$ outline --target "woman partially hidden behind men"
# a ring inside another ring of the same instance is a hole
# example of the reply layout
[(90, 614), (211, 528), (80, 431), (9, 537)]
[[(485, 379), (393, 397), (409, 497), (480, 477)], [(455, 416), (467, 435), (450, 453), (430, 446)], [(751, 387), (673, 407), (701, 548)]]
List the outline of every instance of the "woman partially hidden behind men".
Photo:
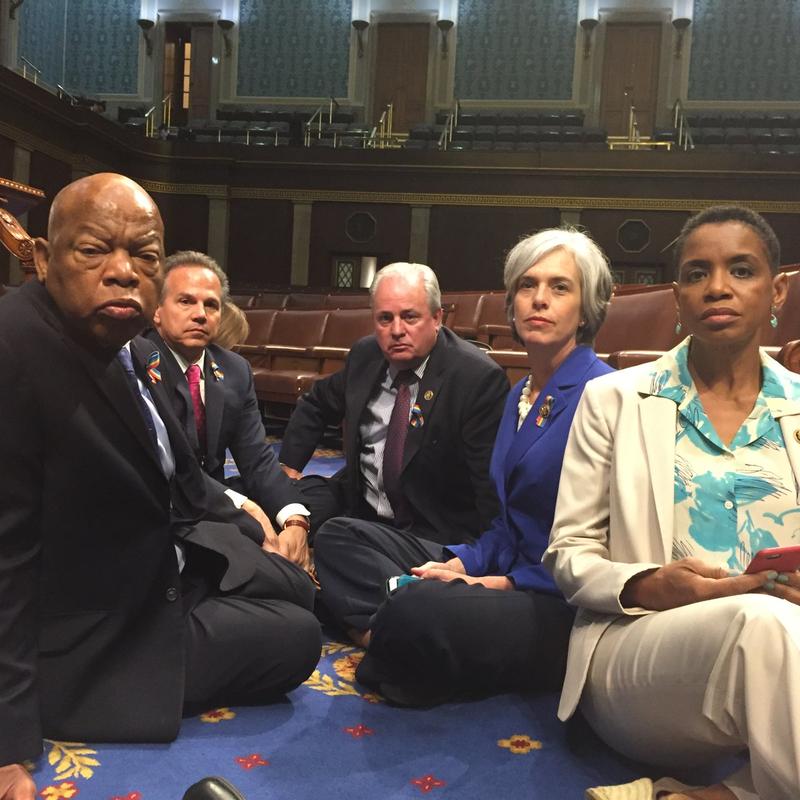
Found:
[(774, 233), (760, 216), (742, 207), (718, 207), (702, 212), (687, 222), (676, 245), (676, 299), (680, 326), (689, 338), (655, 362), (600, 378), (586, 386), (566, 449), (551, 543), (544, 559), (569, 602), (578, 608), (559, 713), (564, 720), (579, 707), (601, 738), (628, 756), (674, 768), (707, 761), (726, 752), (749, 750), (746, 765), (719, 785), (692, 789), (667, 778), (654, 784), (647, 778), (622, 787), (599, 787), (586, 792), (592, 800), (670, 798), (787, 800), (800, 797), (800, 581), (797, 572), (741, 574), (760, 548), (800, 544), (800, 378), (759, 351), (760, 336), (786, 298), (786, 276), (777, 272), (781, 254)]
[[(402, 705), (433, 705), (459, 695), (524, 688), (557, 688), (563, 679), (568, 638), (574, 615), (541, 562), (551, 528), (564, 448), (577, 403), (587, 381), (610, 371), (595, 355), (590, 346), (605, 317), (613, 283), (605, 257), (588, 237), (576, 231), (553, 229), (540, 232), (521, 241), (509, 253), (505, 266), (506, 306), (513, 333), (527, 350), (530, 375), (510, 391), (491, 460), (491, 472), (500, 500), (500, 515), (474, 544), (443, 546), (377, 523), (354, 532), (346, 522), (329, 521), (317, 535), (315, 557), (324, 595), (327, 574), (335, 569), (338, 584), (347, 586), (345, 594), (373, 609), (367, 652), (357, 671), (357, 680), (379, 690), (387, 699)], [(386, 596), (386, 578), (410, 572), (419, 579)], [(342, 547), (354, 554), (352, 574), (343, 574)]]

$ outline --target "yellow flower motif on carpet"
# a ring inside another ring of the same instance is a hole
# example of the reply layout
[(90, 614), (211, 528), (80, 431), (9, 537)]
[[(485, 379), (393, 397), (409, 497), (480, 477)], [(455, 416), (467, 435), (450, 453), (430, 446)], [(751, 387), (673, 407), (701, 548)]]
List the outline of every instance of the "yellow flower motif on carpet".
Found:
[(334, 661), (333, 668), (337, 675), (344, 680), (355, 681), (355, 672), (364, 655), (363, 651), (346, 655)]
[(94, 772), (93, 767), (99, 766), (99, 761), (92, 757), (97, 755), (97, 751), (87, 747), (84, 743), (70, 742), (64, 742), (49, 740), (51, 748), (48, 754), (48, 762), (51, 766), (55, 766), (55, 776), (57, 780), (79, 777), (86, 779), (92, 778)]
[(74, 783), (70, 781), (65, 781), (58, 785), (47, 786), (40, 792), (40, 796), (46, 800), (68, 800), (78, 794), (78, 789)]
[(542, 748), (542, 743), (538, 740), (532, 740), (528, 735), (520, 734), (514, 734), (507, 739), (501, 739), (497, 741), (498, 746), (509, 749), (513, 754), (526, 754), (533, 750), (538, 750)]
[[(382, 701), (381, 697), (375, 693), (369, 692), (362, 694), (355, 683), (355, 672), (364, 655), (364, 651), (349, 644), (341, 642), (330, 641), (323, 643), (320, 661), (317, 668), (303, 684), (307, 688), (320, 692), (330, 697), (343, 696), (360, 697), (371, 703), (377, 703)], [(326, 674), (330, 669), (333, 674)]]
[(229, 720), (235, 718), (236, 714), (228, 708), (224, 707), (206, 712), (200, 715), (200, 721), (207, 723), (218, 723), (224, 720)]

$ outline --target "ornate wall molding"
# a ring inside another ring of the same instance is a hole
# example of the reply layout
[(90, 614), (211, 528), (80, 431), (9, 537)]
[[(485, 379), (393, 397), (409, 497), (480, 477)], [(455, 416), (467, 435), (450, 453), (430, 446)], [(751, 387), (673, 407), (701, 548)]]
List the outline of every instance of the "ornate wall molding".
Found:
[(52, 143), (34, 134), (29, 133), (4, 122), (0, 120), (0, 134), (11, 140), (18, 146), (31, 151), (37, 151), (70, 165), (73, 169), (77, 169), (92, 173), (113, 170), (109, 165), (84, 154), (75, 153)]

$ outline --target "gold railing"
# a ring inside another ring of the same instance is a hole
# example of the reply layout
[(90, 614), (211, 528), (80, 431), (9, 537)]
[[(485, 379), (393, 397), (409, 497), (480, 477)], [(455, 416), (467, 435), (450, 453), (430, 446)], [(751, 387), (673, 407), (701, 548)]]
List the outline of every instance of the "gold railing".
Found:
[(166, 128), (171, 127), (172, 96), (170, 92), (167, 96), (162, 99), (161, 104), (161, 113), (162, 125)]
[(385, 149), (394, 146), (392, 129), (393, 123), (393, 103), (390, 102), (385, 106), (377, 123), (373, 128), (367, 141), (366, 146), (373, 149)]
[(651, 136), (642, 136), (635, 108), (629, 92), (625, 91), (624, 95), (628, 104), (627, 123), (627, 131), (625, 136), (608, 136), (607, 141), (610, 150), (650, 150), (661, 149), (672, 150), (672, 141), (656, 141)]
[(156, 133), (155, 132), (156, 127), (155, 122), (155, 114), (156, 106), (152, 106), (144, 115), (145, 123), (145, 136), (150, 137), (155, 137)]

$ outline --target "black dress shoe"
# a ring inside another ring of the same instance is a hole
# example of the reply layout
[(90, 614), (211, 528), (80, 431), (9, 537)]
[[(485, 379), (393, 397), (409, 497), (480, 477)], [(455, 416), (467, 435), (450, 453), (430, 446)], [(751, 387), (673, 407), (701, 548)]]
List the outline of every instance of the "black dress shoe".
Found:
[(189, 787), (183, 796), (182, 800), (245, 800), (244, 796), (230, 783), (223, 778), (215, 776), (204, 778), (198, 782)]

